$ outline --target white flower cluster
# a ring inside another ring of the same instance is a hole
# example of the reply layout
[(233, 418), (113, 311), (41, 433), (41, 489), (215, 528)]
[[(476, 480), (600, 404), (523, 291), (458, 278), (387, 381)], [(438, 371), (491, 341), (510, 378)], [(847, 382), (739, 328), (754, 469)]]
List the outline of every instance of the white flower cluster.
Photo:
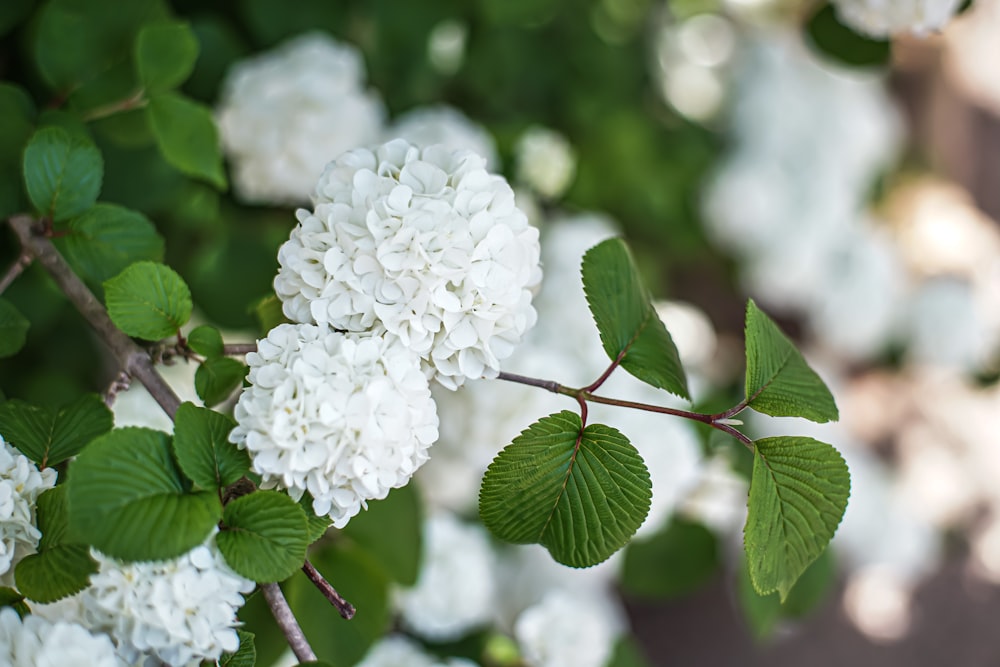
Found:
[(320, 324), (355, 332), (384, 328), (425, 361), (427, 373), (449, 388), (458, 388), (467, 378), (496, 377), (500, 360), (508, 357), (536, 318), (531, 291), (540, 281), (538, 232), (515, 205), (513, 191), (502, 177), (487, 173), (484, 159), (468, 151), (450, 152), (436, 145), (422, 150), (403, 140), (394, 140), (374, 150), (356, 149), (329, 164), (316, 189), (314, 211), (298, 210), (299, 223), (279, 252), (280, 269), (274, 284), (285, 314), (294, 321)]
[(106, 635), (92, 635), (80, 625), (66, 622), (52, 622), (33, 614), (21, 619), (12, 607), (0, 608), (0, 663), (9, 667), (64, 667), (76, 665), (87, 665), (93, 667), (124, 667), (125, 663), (117, 656), (114, 646)]
[(439, 513), (428, 518), (424, 523), (423, 564), (418, 580), (414, 587), (400, 591), (396, 601), (405, 625), (424, 638), (435, 641), (447, 641), (457, 639), (476, 627), (488, 623), (495, 605), (494, 558), (489, 537), (480, 525), (466, 524), (449, 514)]
[(545, 199), (554, 199), (564, 194), (571, 183), (576, 171), (576, 158), (569, 141), (561, 134), (551, 129), (540, 127), (531, 127), (519, 139), (516, 148), (518, 178)]
[(908, 33), (923, 36), (943, 28), (950, 20), (961, 5), (962, 0), (834, 0), (838, 17), (846, 24), (860, 32), (873, 37), (882, 38), (897, 34)]
[(460, 111), (452, 107), (443, 106), (420, 107), (407, 112), (395, 119), (384, 134), (387, 141), (397, 138), (401, 138), (415, 145), (422, 147), (438, 144), (443, 146), (447, 151), (469, 150), (486, 159), (487, 167), (492, 170), (499, 169), (500, 163), (494, 138), (484, 128), (475, 123)]
[(423, 651), (415, 642), (405, 637), (397, 635), (391, 635), (380, 640), (371, 648), (361, 663), (356, 667), (476, 667), (473, 662), (460, 658), (449, 658), (441, 662), (436, 660)]
[(13, 586), (13, 570), (17, 563), (27, 555), (34, 553), (41, 537), (35, 521), (35, 506), (38, 495), (55, 486), (57, 472), (49, 468), (39, 471), (33, 462), (7, 443), (0, 436), (0, 584)]
[(284, 487), (293, 498), (300, 498), (306, 490), (313, 496), (313, 509), (317, 515), (329, 515), (336, 527), (342, 527), (371, 499), (384, 498), (390, 489), (405, 485), (418, 467), (427, 459), (427, 449), (438, 437), (438, 421), (435, 404), (418, 358), (395, 337), (376, 334), (339, 333), (324, 326), (281, 324), (258, 343), (258, 351), (247, 355), (250, 386), (243, 392), (235, 408), (236, 426), (229, 438), (251, 454), (253, 469), (262, 476), (264, 487)]
[(339, 43), (322, 32), (299, 36), (273, 51), (236, 64), (227, 75), (217, 113), (222, 145), (232, 164), (235, 190), (245, 202), (270, 204), (306, 203), (313, 185), (330, 159), (348, 149), (378, 141), (385, 113), (380, 97), (364, 88), (364, 66), (360, 53), (351, 46)]
[(537, 604), (525, 610), (519, 617), (514, 628), (514, 633), (526, 662), (533, 667), (604, 667), (611, 656), (615, 639), (621, 630), (617, 619), (600, 600), (596, 600), (564, 590), (555, 590), (550, 592)]

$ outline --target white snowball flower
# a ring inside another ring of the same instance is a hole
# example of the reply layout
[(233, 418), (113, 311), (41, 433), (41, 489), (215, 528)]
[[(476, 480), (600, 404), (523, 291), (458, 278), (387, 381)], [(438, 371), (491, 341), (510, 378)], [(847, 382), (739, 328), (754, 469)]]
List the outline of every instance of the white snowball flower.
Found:
[(442, 144), (448, 151), (469, 150), (485, 158), (489, 169), (494, 170), (499, 169), (500, 164), (495, 141), (486, 129), (475, 123), (459, 110), (448, 106), (439, 105), (413, 109), (399, 116), (384, 133), (387, 140), (401, 138), (420, 147), (426, 147), (436, 144)]
[(608, 661), (621, 628), (598, 600), (577, 596), (566, 590), (551, 591), (540, 603), (522, 612), (515, 625), (514, 633), (526, 662), (533, 667), (603, 667)]
[(536, 318), (531, 291), (540, 281), (538, 232), (515, 205), (513, 191), (502, 177), (487, 173), (484, 159), (468, 151), (449, 152), (436, 145), (422, 150), (403, 140), (394, 140), (374, 150), (352, 150), (329, 164), (317, 187), (315, 211), (298, 210), (299, 223), (278, 253), (280, 268), (274, 284), (286, 315), (294, 321), (319, 323), (351, 331), (366, 331), (380, 324), (425, 360), (427, 372), (448, 388), (457, 388), (467, 378), (496, 377), (501, 359), (508, 357)]
[(495, 604), (494, 557), (488, 536), (480, 525), (466, 524), (449, 514), (442, 513), (429, 517), (424, 525), (423, 565), (415, 587), (399, 591), (396, 601), (405, 625), (421, 636), (434, 641), (447, 641), (457, 639), (469, 631), (489, 621)]
[(475, 664), (468, 660), (460, 658), (449, 658), (442, 662), (437, 661), (422, 650), (420, 646), (410, 639), (397, 635), (392, 635), (383, 638), (373, 645), (361, 663), (356, 667), (475, 667)]
[(569, 142), (563, 135), (551, 129), (539, 127), (531, 127), (520, 138), (515, 148), (518, 179), (526, 184), (543, 197), (553, 200), (565, 193), (575, 175), (576, 161), (575, 155)]
[(35, 507), (38, 495), (55, 486), (57, 472), (50, 468), (40, 471), (33, 462), (3, 440), (0, 435), (0, 584), (12, 587), (14, 568), (20, 560), (36, 551), (41, 534), (36, 526)]
[(352, 46), (340, 43), (323, 33), (315, 32), (297, 37), (274, 50), (235, 64), (223, 83), (217, 118), (223, 148), (232, 163), (234, 190), (245, 202), (270, 204), (306, 203), (314, 184), (328, 162), (347, 149), (377, 141), (385, 113), (383, 104), (377, 94), (364, 89), (364, 66), (360, 53)]
[(75, 665), (87, 665), (91, 667), (124, 667), (125, 663), (116, 655), (114, 646), (107, 635), (93, 635), (80, 625), (66, 622), (52, 622), (32, 614), (22, 620), (12, 607), (0, 608), (0, 663), (9, 667), (65, 667)]
[(834, 0), (838, 17), (846, 24), (860, 32), (873, 37), (880, 38), (907, 32), (920, 36), (942, 29), (950, 20), (962, 3), (962, 0)]
[(341, 334), (325, 326), (281, 324), (258, 343), (258, 351), (247, 355), (250, 386), (244, 390), (235, 408), (236, 426), (229, 438), (251, 454), (253, 470), (263, 477), (263, 486), (285, 488), (296, 500), (309, 490), (316, 515), (329, 515), (335, 526), (342, 527), (371, 499), (383, 499), (391, 489), (405, 485), (419, 466), (428, 459), (427, 450), (439, 435), (436, 407), (418, 357), (389, 334)]

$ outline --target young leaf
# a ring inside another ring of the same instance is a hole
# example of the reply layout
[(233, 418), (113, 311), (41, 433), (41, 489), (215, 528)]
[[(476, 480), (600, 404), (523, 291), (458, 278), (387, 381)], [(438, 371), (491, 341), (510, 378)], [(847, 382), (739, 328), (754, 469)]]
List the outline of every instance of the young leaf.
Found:
[(38, 130), (29, 141), (24, 152), (24, 175), (26, 190), (32, 204), (40, 215), (47, 216), (58, 222), (83, 213), (95, 203), (100, 192), (103, 175), (103, 161), (100, 151), (90, 142), (78, 136), (72, 136), (61, 128), (47, 127)]
[[(309, 492), (305, 491), (299, 501), (299, 504), (302, 508), (307, 518), (308, 538), (310, 544), (314, 543), (322, 537), (323, 537), (332, 524), (329, 516), (325, 515), (318, 516), (314, 513), (312, 505), (313, 499)], [(373, 504), (369, 504), (370, 509)]]
[(115, 324), (128, 335), (146, 340), (156, 341), (177, 333), (180, 327), (189, 320), (192, 309), (191, 292), (180, 276), (167, 266), (147, 261), (132, 264), (116, 276), (104, 283), (106, 302), (109, 315)]
[(110, 431), (113, 425), (113, 415), (97, 394), (85, 394), (72, 403), (55, 411), (15, 399), (0, 404), (0, 432), (6, 440), (41, 467), (54, 466), (76, 455), (93, 439)]
[(833, 536), (844, 514), (850, 492), (850, 477), (847, 466), (840, 454), (830, 445), (805, 437), (784, 436), (760, 439), (754, 442), (755, 453), (744, 536), (749, 572), (755, 589), (763, 596), (777, 590), (783, 601), (800, 575), (823, 551)]
[(416, 582), (419, 571), (422, 543), (422, 511), (419, 495), (412, 484), (391, 491), (385, 499), (369, 503), (368, 510), (353, 518), (340, 534), (351, 538), (363, 549), (372, 555), (377, 563), (384, 568), (390, 579), (404, 586), (413, 586)]
[(97, 571), (97, 564), (90, 555), (88, 546), (70, 541), (67, 536), (68, 523), (66, 501), (66, 485), (60, 485), (45, 492), (37, 498), (37, 523), (42, 534), (37, 553), (26, 556), (15, 567), (15, 577), (20, 590), (27, 598), (39, 603), (51, 603), (80, 591), (88, 585), (90, 575)]
[(236, 482), (248, 472), (250, 463), (248, 454), (228, 441), (228, 434), (236, 424), (232, 419), (218, 412), (205, 408), (200, 408), (188, 402), (182, 404), (176, 412), (173, 445), (179, 467), (195, 484), (204, 489), (217, 489), (226, 487)]
[(201, 325), (192, 330), (188, 335), (187, 341), (191, 349), (207, 358), (219, 357), (223, 355), (224, 347), (224, 343), (221, 335), (218, 329), (208, 325)]
[(198, 56), (198, 41), (188, 25), (181, 22), (165, 21), (144, 25), (136, 38), (135, 53), (136, 69), (141, 82), (149, 93), (156, 93), (172, 89), (180, 85), (190, 76)]
[(236, 359), (225, 357), (213, 357), (205, 360), (197, 369), (195, 375), (195, 387), (198, 394), (205, 404), (209, 406), (214, 406), (226, 400), (241, 384), (248, 371), (246, 365)]
[(227, 182), (222, 166), (222, 161), (217, 130), (210, 110), (201, 104), (175, 93), (160, 93), (150, 97), (148, 108), (153, 131), (162, 154), (166, 161), (184, 174), (205, 180), (220, 190), (225, 189)]
[(587, 251), (583, 258), (582, 267), (583, 286), (589, 306), (600, 333), (602, 344), (610, 359), (619, 360), (622, 367), (640, 380), (686, 399), (690, 398), (685, 375), (677, 350), (668, 331), (657, 315), (624, 240), (616, 238), (606, 240)]
[(815, 422), (837, 421), (839, 415), (833, 396), (823, 381), (807, 364), (801, 354), (772, 320), (757, 307), (753, 300), (748, 300), (745, 335), (746, 370), (745, 388), (748, 405), (756, 411), (773, 416), (803, 417)]
[(714, 575), (720, 564), (716, 539), (713, 533), (702, 525), (675, 517), (667, 527), (648, 538), (633, 540), (625, 550), (621, 581), (622, 590), (633, 597), (659, 599), (681, 596), (698, 588)]
[(224, 653), (219, 660), (219, 667), (254, 667), (257, 657), (255, 643), (255, 637), (252, 633), (237, 629), (237, 633), (239, 638), (239, 649), (234, 653)]
[(222, 516), (221, 504), (214, 491), (187, 492), (189, 481), (180, 473), (172, 457), (169, 437), (161, 432), (143, 428), (120, 428), (92, 441), (74, 462), (67, 486), (70, 528), (73, 538), (90, 544), (103, 553), (125, 561), (162, 560), (177, 557), (202, 543)]
[(159, 260), (163, 258), (164, 243), (153, 224), (141, 213), (113, 204), (98, 203), (80, 216), (70, 220), (68, 233), (55, 239), (55, 244), (82, 278), (93, 283), (100, 284), (118, 274), (132, 263), (141, 260)]
[(583, 429), (579, 414), (565, 411), (541, 419), (524, 431), (494, 459), (484, 476), (480, 493), (480, 515), (484, 523), (498, 538), (515, 543), (540, 543), (548, 549), (555, 560), (573, 567), (586, 567), (602, 562), (623, 546), (642, 523), (650, 507), (651, 485), (648, 471), (638, 452), (620, 432), (604, 425), (592, 424)]
[(227, 562), (237, 573), (260, 583), (276, 582), (285, 579), (302, 567), (308, 546), (306, 518), (302, 508), (287, 495), (274, 491), (258, 491), (235, 499), (226, 505), (223, 516), (225, 527), (216, 537), (216, 542)]
[(19, 312), (15, 306), (5, 299), (0, 298), (0, 358), (12, 356), (22, 348), (26, 341), (26, 335), (30, 325), (29, 321)]

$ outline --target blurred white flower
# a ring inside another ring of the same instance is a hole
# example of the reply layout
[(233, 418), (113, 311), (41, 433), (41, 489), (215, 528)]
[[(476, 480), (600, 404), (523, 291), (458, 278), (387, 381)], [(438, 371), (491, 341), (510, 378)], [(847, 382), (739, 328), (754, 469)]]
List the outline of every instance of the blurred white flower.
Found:
[(0, 663), (9, 667), (64, 667), (76, 665), (87, 665), (91, 667), (125, 667), (125, 663), (116, 654), (114, 646), (107, 635), (93, 635), (80, 625), (66, 622), (52, 622), (38, 616), (30, 615), (21, 619), (13, 608), (5, 607), (0, 610)]
[(337, 528), (342, 527), (371, 499), (383, 499), (391, 489), (405, 485), (418, 467), (428, 458), (427, 451), (439, 435), (436, 407), (418, 357), (393, 336), (382, 333), (339, 333), (325, 326), (281, 324), (259, 342), (257, 352), (246, 355), (249, 383), (235, 407), (236, 426), (229, 438), (250, 453), (253, 470), (262, 475), (264, 487), (281, 487), (298, 500), (306, 490), (312, 495), (314, 513), (329, 516)]
[(531, 127), (520, 137), (515, 148), (518, 180), (526, 184), (543, 198), (554, 199), (565, 193), (572, 181), (576, 170), (576, 157), (570, 144), (564, 136), (553, 130), (541, 127)]
[(422, 148), (441, 143), (447, 151), (467, 150), (485, 158), (487, 168), (494, 171), (499, 170), (500, 164), (494, 139), (486, 129), (475, 123), (459, 110), (449, 106), (439, 105), (413, 109), (401, 115), (384, 131), (385, 141), (400, 138)]
[(962, 4), (961, 0), (833, 0), (838, 16), (844, 23), (860, 32), (873, 37), (880, 38), (903, 33), (911, 33), (918, 36), (925, 36), (944, 27)]
[(378, 94), (364, 89), (364, 64), (360, 53), (352, 46), (340, 43), (323, 33), (314, 32), (299, 36), (273, 50), (235, 64), (223, 83), (217, 118), (223, 148), (232, 163), (234, 187), (239, 197), (247, 202), (269, 204), (293, 204), (306, 203), (325, 165), (346, 150), (378, 141), (385, 113)]
[(412, 588), (400, 590), (397, 596), (397, 605), (405, 625), (424, 638), (434, 641), (448, 641), (457, 639), (476, 627), (484, 625), (491, 619), (495, 604), (494, 557), (489, 537), (481, 525), (463, 523), (451, 514), (438, 513), (425, 520), (422, 565), (418, 580)]
[(460, 658), (448, 658), (443, 661), (439, 661), (429, 656), (417, 643), (410, 639), (399, 635), (391, 635), (383, 638), (374, 644), (357, 667), (475, 667), (475, 664), (468, 660)]
[(41, 535), (36, 525), (36, 502), (39, 495), (55, 485), (57, 474), (55, 470), (50, 468), (40, 471), (33, 462), (9, 444), (0, 435), (0, 583), (7, 586), (14, 586), (14, 568), (21, 559), (35, 552)]
[(403, 140), (394, 140), (373, 151), (365, 149), (350, 150), (328, 166), (317, 187), (315, 211), (298, 210), (299, 224), (279, 251), (280, 270), (273, 285), (290, 320), (314, 322), (352, 331), (365, 331), (381, 325), (424, 359), (427, 372), (449, 389), (462, 385), (466, 378), (496, 377), (501, 360), (509, 356), (536, 318), (531, 291), (540, 281), (538, 232), (515, 205), (513, 191), (502, 177), (487, 173), (484, 159), (468, 151), (450, 152), (436, 145), (422, 150)]
[(446, 19), (437, 24), (428, 35), (427, 53), (430, 64), (441, 73), (447, 75), (453, 74), (459, 70), (464, 60), (467, 40), (469, 30), (467, 24), (454, 19)]
[(526, 662), (533, 667), (603, 667), (611, 656), (615, 642), (622, 629), (617, 619), (612, 616), (600, 601), (577, 595), (567, 590), (557, 590), (548, 594), (537, 604), (524, 611), (519, 617), (514, 627), (514, 635), (521, 649)]

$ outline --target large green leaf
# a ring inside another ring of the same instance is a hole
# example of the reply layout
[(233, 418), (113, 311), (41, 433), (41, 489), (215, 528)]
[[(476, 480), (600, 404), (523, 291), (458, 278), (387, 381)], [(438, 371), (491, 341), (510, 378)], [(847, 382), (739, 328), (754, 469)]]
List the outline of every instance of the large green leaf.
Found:
[(747, 305), (745, 334), (746, 371), (745, 390), (749, 406), (759, 412), (773, 416), (785, 416), (802, 417), (817, 422), (835, 421), (840, 417), (833, 396), (823, 381), (808, 365), (802, 355), (772, 320), (750, 299)]
[(97, 571), (97, 563), (90, 555), (88, 546), (70, 541), (67, 535), (68, 524), (66, 500), (66, 486), (62, 485), (49, 490), (39, 496), (37, 500), (36, 517), (38, 527), (42, 534), (37, 553), (26, 556), (15, 568), (15, 578), (18, 588), (28, 598), (39, 603), (50, 603), (78, 592), (88, 585), (90, 575)]
[(236, 424), (231, 418), (218, 412), (186, 402), (179, 407), (175, 415), (173, 446), (178, 464), (183, 472), (197, 485), (205, 489), (215, 489), (227, 487), (242, 478), (249, 470), (250, 461), (246, 451), (238, 449), (236, 445), (228, 441), (228, 434)]
[(565, 411), (541, 419), (524, 431), (493, 460), (484, 477), (479, 500), (480, 515), (484, 523), (498, 538), (515, 543), (540, 543), (548, 549), (556, 561), (575, 567), (587, 567), (604, 561), (627, 542), (645, 518), (650, 506), (651, 488), (648, 470), (638, 452), (620, 432), (604, 425), (592, 424), (583, 429), (579, 414)]
[(27, 332), (30, 326), (29, 321), (19, 312), (15, 306), (5, 299), (0, 298), (0, 358), (12, 356), (18, 352), (24, 345), (26, 341)]
[(155, 341), (178, 333), (179, 328), (189, 320), (193, 306), (190, 291), (180, 276), (168, 266), (148, 261), (133, 263), (117, 275), (104, 283), (105, 296), (109, 315), (115, 324), (128, 335), (147, 340)]
[(100, 192), (103, 175), (103, 160), (100, 152), (91, 142), (57, 127), (47, 127), (38, 130), (31, 138), (25, 148), (23, 165), (26, 190), (29, 198), (38, 213), (58, 222), (81, 214), (95, 203)]
[(195, 388), (199, 396), (207, 406), (214, 406), (226, 400), (240, 386), (248, 371), (246, 365), (235, 359), (227, 357), (210, 357), (200, 364), (195, 374)]
[(93, 439), (110, 431), (113, 425), (113, 415), (97, 394), (84, 394), (72, 403), (62, 407), (57, 411), (34, 405), (15, 399), (0, 404), (0, 435), (41, 467), (54, 466), (77, 454)]
[(98, 203), (80, 216), (71, 220), (66, 234), (55, 239), (56, 245), (80, 276), (93, 283), (100, 284), (118, 274), (132, 263), (142, 260), (158, 261), (163, 258), (164, 244), (155, 227), (143, 214), (114, 204)]
[(373, 557), (376, 562), (384, 568), (390, 579), (403, 586), (415, 585), (419, 572), (422, 538), (422, 511), (419, 495), (412, 484), (399, 488), (393, 489), (385, 499), (369, 502), (368, 510), (352, 518), (341, 534), (351, 538)]
[(649, 537), (632, 541), (626, 549), (621, 578), (621, 586), (624, 592), (634, 597), (645, 598), (670, 598), (690, 593), (708, 581), (717, 571), (720, 565), (716, 536), (703, 525), (675, 517), (666, 528)]
[(203, 543), (222, 516), (221, 504), (215, 491), (187, 491), (190, 483), (181, 473), (171, 456), (170, 437), (161, 432), (142, 428), (121, 428), (93, 440), (74, 462), (67, 484), (70, 530), (74, 539), (88, 543), (107, 555), (126, 561), (162, 560), (176, 557)]
[(260, 583), (269, 583), (286, 579), (303, 565), (308, 545), (308, 534), (305, 514), (300, 506), (287, 495), (274, 491), (258, 491), (235, 499), (226, 505), (223, 516), (225, 527), (216, 537), (216, 542), (227, 562), (237, 573)]
[(744, 536), (749, 572), (755, 589), (763, 596), (777, 590), (783, 601), (802, 573), (824, 550), (832, 538), (844, 514), (850, 492), (850, 477), (846, 463), (833, 446), (806, 437), (785, 436), (760, 439), (754, 442), (755, 453)]
[(603, 346), (610, 359), (620, 361), (620, 365), (633, 375), (647, 383), (685, 398), (690, 398), (685, 375), (677, 350), (668, 331), (656, 313), (629, 251), (622, 238), (607, 239), (586, 252), (582, 264), (582, 278), (587, 301), (598, 328)]
[(171, 21), (149, 23), (140, 30), (136, 39), (135, 52), (136, 69), (140, 80), (149, 93), (162, 92), (176, 87), (183, 83), (191, 73), (198, 56), (198, 42), (187, 23)]
[(206, 181), (220, 190), (225, 189), (227, 182), (223, 169), (218, 134), (210, 109), (201, 104), (175, 93), (164, 92), (150, 97), (149, 108), (151, 124), (160, 150), (166, 161), (183, 173)]

